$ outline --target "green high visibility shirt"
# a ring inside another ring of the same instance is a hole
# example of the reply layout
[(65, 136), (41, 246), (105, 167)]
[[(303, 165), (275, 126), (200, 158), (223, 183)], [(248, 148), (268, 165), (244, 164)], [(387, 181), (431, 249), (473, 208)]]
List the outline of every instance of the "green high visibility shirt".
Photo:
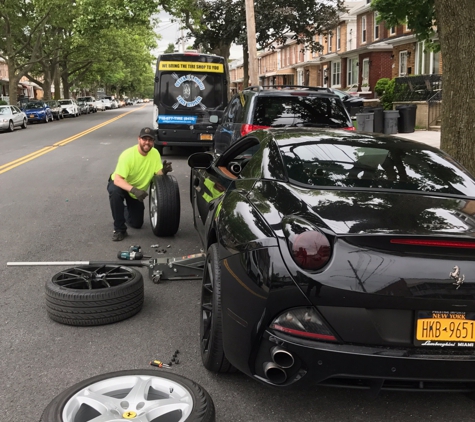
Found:
[[(163, 168), (163, 166), (159, 152), (155, 147), (151, 149), (146, 156), (141, 155), (138, 149), (137, 145), (136, 145), (123, 151), (119, 157), (117, 165), (115, 170), (111, 177), (113, 181), (116, 174), (122, 176), (127, 182), (138, 189), (147, 190), (154, 175)], [(135, 198), (135, 195), (129, 193), (131, 197)]]

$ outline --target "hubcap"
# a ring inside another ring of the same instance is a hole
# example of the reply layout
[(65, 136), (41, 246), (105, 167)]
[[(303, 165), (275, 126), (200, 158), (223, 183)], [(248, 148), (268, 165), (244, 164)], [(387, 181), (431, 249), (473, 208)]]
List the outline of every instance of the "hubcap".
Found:
[(213, 296), (214, 276), (212, 271), (211, 256), (207, 257), (205, 272), (202, 287), (201, 308), (202, 312), (201, 327), (201, 348), (202, 354), (208, 353), (209, 349), (211, 333), (211, 327), (213, 315)]
[(125, 375), (107, 379), (91, 384), (74, 394), (66, 403), (62, 413), (62, 422), (86, 422), (97, 419), (104, 422), (125, 419), (137, 422), (146, 422), (161, 419), (171, 422), (185, 422), (193, 410), (193, 399), (188, 390), (178, 383), (160, 376), (140, 375)]

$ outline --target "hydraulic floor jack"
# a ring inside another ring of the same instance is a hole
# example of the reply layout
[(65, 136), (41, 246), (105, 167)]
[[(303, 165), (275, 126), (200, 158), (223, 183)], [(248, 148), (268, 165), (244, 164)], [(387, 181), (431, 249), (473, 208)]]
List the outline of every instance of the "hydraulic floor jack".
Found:
[(95, 266), (110, 265), (140, 267), (147, 267), (149, 272), (149, 276), (153, 283), (157, 284), (163, 281), (202, 279), (206, 254), (200, 253), (180, 257), (160, 258), (151, 258), (147, 260), (109, 261), (63, 261), (41, 262), (7, 262), (7, 266), (81, 266), (88, 265)]

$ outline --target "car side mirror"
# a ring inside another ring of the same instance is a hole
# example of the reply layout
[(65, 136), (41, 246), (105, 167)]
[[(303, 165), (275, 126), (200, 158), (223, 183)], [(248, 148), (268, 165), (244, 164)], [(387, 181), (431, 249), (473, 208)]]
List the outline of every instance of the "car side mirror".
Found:
[(205, 169), (209, 168), (212, 163), (214, 159), (213, 155), (207, 152), (199, 152), (193, 154), (189, 156), (188, 160), (188, 164), (191, 168), (198, 169)]

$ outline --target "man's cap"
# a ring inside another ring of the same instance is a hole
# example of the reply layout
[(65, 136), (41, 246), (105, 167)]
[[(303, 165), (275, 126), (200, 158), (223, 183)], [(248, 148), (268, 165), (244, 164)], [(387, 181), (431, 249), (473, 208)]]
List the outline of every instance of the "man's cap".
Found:
[(155, 138), (154, 133), (154, 132), (151, 128), (147, 127), (143, 128), (142, 128), (139, 135), (140, 138), (144, 138), (148, 137), (153, 139)]

